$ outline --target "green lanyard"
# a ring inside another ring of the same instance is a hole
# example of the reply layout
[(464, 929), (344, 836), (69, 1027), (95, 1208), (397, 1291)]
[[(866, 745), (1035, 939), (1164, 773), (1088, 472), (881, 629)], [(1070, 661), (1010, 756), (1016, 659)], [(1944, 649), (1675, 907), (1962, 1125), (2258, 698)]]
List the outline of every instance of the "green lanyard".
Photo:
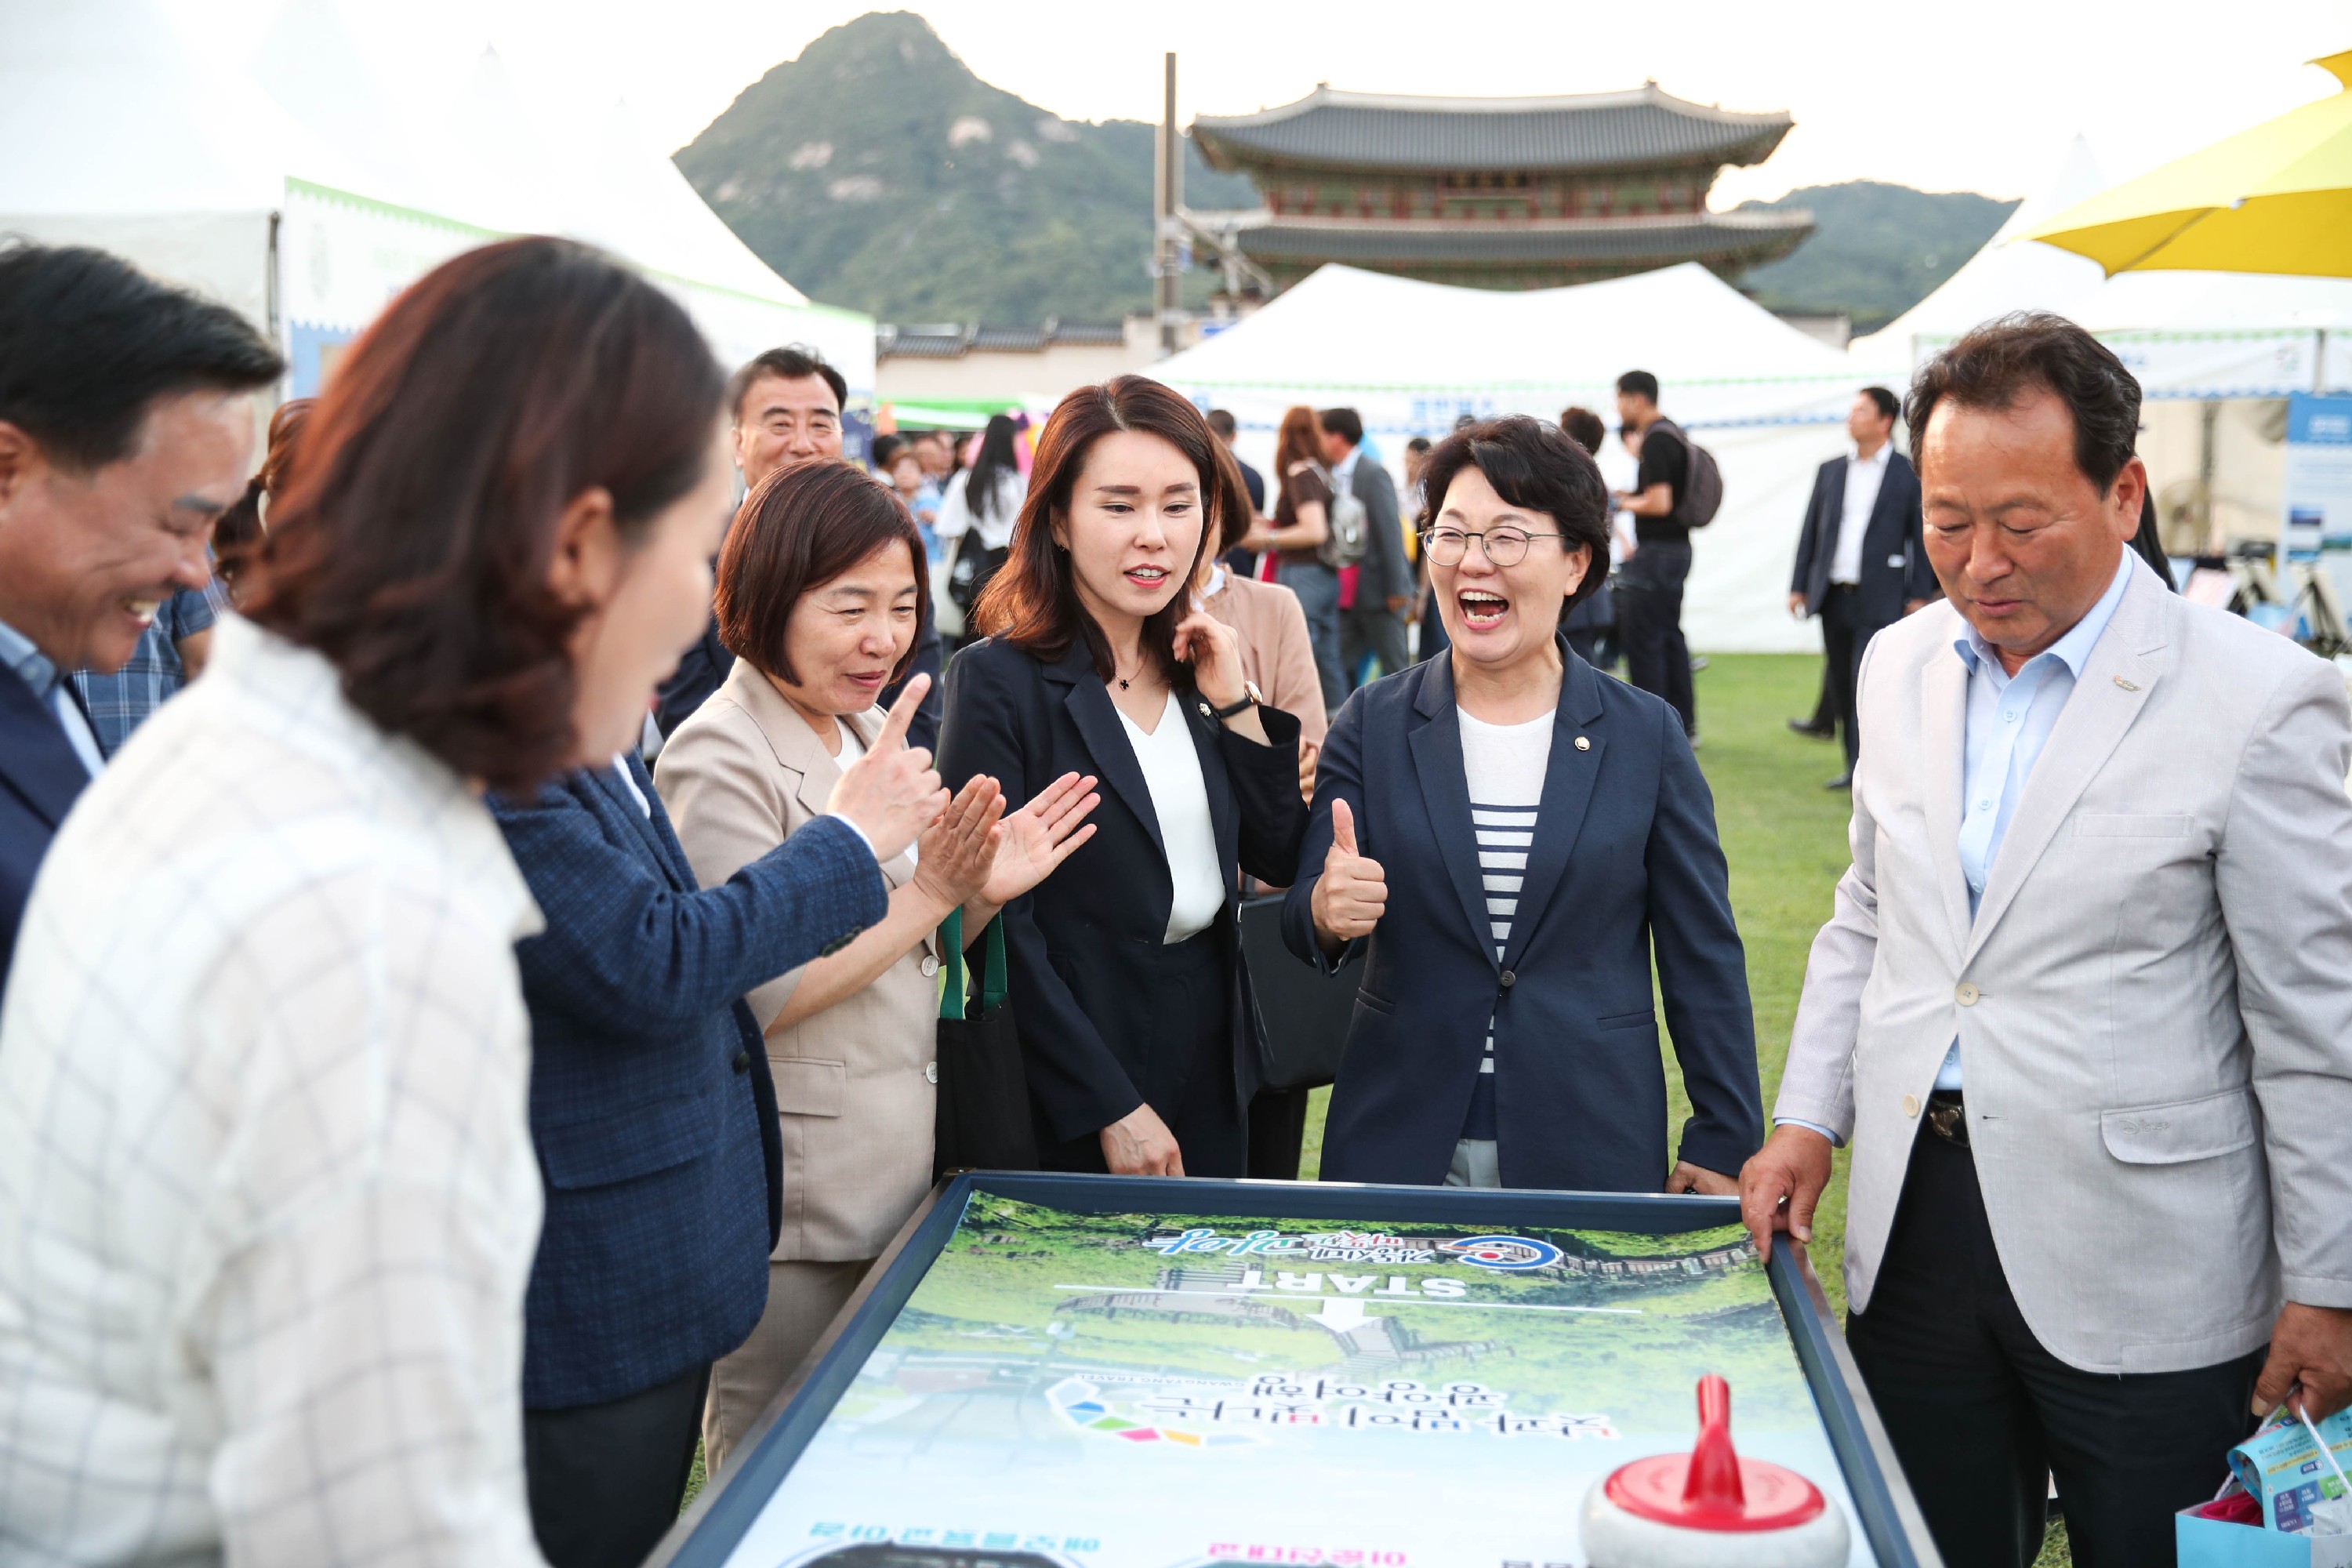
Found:
[[(945, 973), (939, 1014), (940, 1019), (962, 1021), (966, 1016), (966, 973), (964, 965), (961, 908), (952, 910), (939, 931), (939, 941), (945, 953)], [(1003, 1005), (1008, 995), (1006, 953), (1001, 915), (987, 926), (980, 1010), (986, 1012)]]

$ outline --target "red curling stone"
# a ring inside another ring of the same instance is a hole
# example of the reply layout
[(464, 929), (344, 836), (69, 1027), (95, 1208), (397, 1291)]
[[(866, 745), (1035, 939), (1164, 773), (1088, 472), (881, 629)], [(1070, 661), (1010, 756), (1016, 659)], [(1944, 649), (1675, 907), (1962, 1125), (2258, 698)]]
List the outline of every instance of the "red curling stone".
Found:
[(1714, 1568), (1719, 1564), (1753, 1568), (1844, 1568), (1851, 1546), (1843, 1516), (1808, 1479), (1778, 1464), (1738, 1457), (1730, 1436), (1730, 1389), (1723, 1378), (1710, 1374), (1697, 1384), (1699, 1432), (1692, 1452), (1650, 1456), (1622, 1466), (1597, 1484), (1587, 1496), (1582, 1520), (1583, 1546), (1593, 1568)]

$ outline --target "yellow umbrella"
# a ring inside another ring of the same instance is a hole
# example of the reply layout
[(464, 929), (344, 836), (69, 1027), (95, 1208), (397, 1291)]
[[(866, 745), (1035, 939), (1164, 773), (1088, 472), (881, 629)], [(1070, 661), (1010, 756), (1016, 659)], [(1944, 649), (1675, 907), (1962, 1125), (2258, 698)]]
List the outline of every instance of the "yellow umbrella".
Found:
[(2334, 96), (2299, 108), (2077, 204), (2021, 236), (2074, 252), (2098, 262), (2110, 276), (2126, 270), (2185, 269), (2352, 278), (2352, 49), (2310, 62), (2331, 71), (2345, 87)]

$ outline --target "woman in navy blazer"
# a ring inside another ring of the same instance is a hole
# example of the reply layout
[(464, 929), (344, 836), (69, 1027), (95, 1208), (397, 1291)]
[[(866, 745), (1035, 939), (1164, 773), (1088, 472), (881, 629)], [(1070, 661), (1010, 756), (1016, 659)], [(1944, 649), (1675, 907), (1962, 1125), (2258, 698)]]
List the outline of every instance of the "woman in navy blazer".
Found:
[(1236, 929), (1238, 870), (1280, 884), (1294, 877), (1307, 815), (1297, 789), (1297, 720), (1264, 705), (1243, 677), (1236, 635), (1189, 597), (1224, 500), (1215, 438), (1196, 409), (1159, 383), (1131, 375), (1070, 394), (1046, 423), (1010, 559), (975, 605), (974, 624), (990, 635), (959, 653), (950, 670), (940, 765), (946, 780), (993, 775), (1013, 809), (1073, 770), (1102, 781), (1096, 835), (1031, 893), (1004, 906), (1011, 992), (1043, 1163), (1050, 1168), (1140, 1173), (1241, 1176), (1246, 1162), (1245, 1115), (1261, 1059)]
[[(1424, 550), (1450, 652), (1357, 691), (1328, 732), (1302, 864), (1322, 868), (1286, 895), (1285, 937), (1297, 954), (1328, 969), (1362, 959), (1363, 979), (1324, 1135), (1326, 1179), (1600, 1190), (1736, 1193), (1736, 1174), (1762, 1135), (1748, 993), (1708, 790), (1674, 711), (1659, 699), (1596, 673), (1556, 631), (1562, 612), (1596, 588), (1607, 547), (1607, 491), (1591, 459), (1553, 426), (1515, 416), (1458, 431), (1433, 450), (1425, 473)], [(1666, 1091), (1652, 993), (1653, 957), (1693, 1112), (1669, 1158)]]

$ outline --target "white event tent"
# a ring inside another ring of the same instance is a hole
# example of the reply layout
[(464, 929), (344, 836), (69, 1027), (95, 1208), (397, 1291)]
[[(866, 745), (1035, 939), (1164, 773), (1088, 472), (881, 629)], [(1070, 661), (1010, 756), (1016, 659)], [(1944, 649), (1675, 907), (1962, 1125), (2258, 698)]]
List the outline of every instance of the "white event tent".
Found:
[(2159, 271), (2125, 273), (2110, 279), (2089, 258), (2016, 237), (2107, 184), (2083, 138), (2076, 137), (2047, 187), (2021, 205), (1990, 241), (1931, 294), (1880, 331), (1855, 341), (1848, 350), (1857, 366), (1894, 384), (1974, 325), (2025, 309), (2055, 311), (2094, 331), (2134, 371), (2148, 397), (2165, 399), (2277, 398), (2296, 392), (2352, 390), (2352, 280), (2218, 272)]
[[(1234, 414), (1242, 455), (1265, 467), (1282, 411), (1293, 405), (1356, 407), (1383, 459), (1398, 471), (1408, 437), (1444, 436), (1459, 416), (1528, 413), (1553, 419), (1569, 405), (1591, 407), (1613, 427), (1615, 377), (1636, 367), (1659, 376), (1662, 408), (1717, 457), (1727, 497), (1717, 521), (1697, 534), (1682, 622), (1694, 647), (1716, 651), (1818, 650), (1818, 629), (1787, 616), (1785, 600), (1798, 529), (1818, 464), (1845, 449), (1843, 418), (1867, 375), (1843, 354), (1787, 326), (1695, 262), (1609, 281), (1551, 289), (1498, 291), (1423, 283), (1329, 264), (1239, 322), (1150, 370), (1198, 404)], [(1601, 461), (1621, 483), (1631, 471), (1612, 436)]]
[(183, 37), (150, 0), (0, 0), (0, 142), (16, 153), (0, 165), (0, 233), (102, 247), (238, 308), (289, 351), (293, 395), (314, 392), (325, 364), (400, 289), (447, 257), (505, 234), (559, 233), (598, 245), (640, 268), (686, 306), (728, 365), (782, 342), (812, 343), (845, 374), (855, 401), (872, 396), (874, 326), (866, 315), (811, 303), (748, 249), (631, 122), (625, 106), (547, 100), (520, 89), (492, 51), (439, 79), (406, 75), (389, 82), (369, 67), (331, 0), (293, 0), (245, 62), (215, 63)]

